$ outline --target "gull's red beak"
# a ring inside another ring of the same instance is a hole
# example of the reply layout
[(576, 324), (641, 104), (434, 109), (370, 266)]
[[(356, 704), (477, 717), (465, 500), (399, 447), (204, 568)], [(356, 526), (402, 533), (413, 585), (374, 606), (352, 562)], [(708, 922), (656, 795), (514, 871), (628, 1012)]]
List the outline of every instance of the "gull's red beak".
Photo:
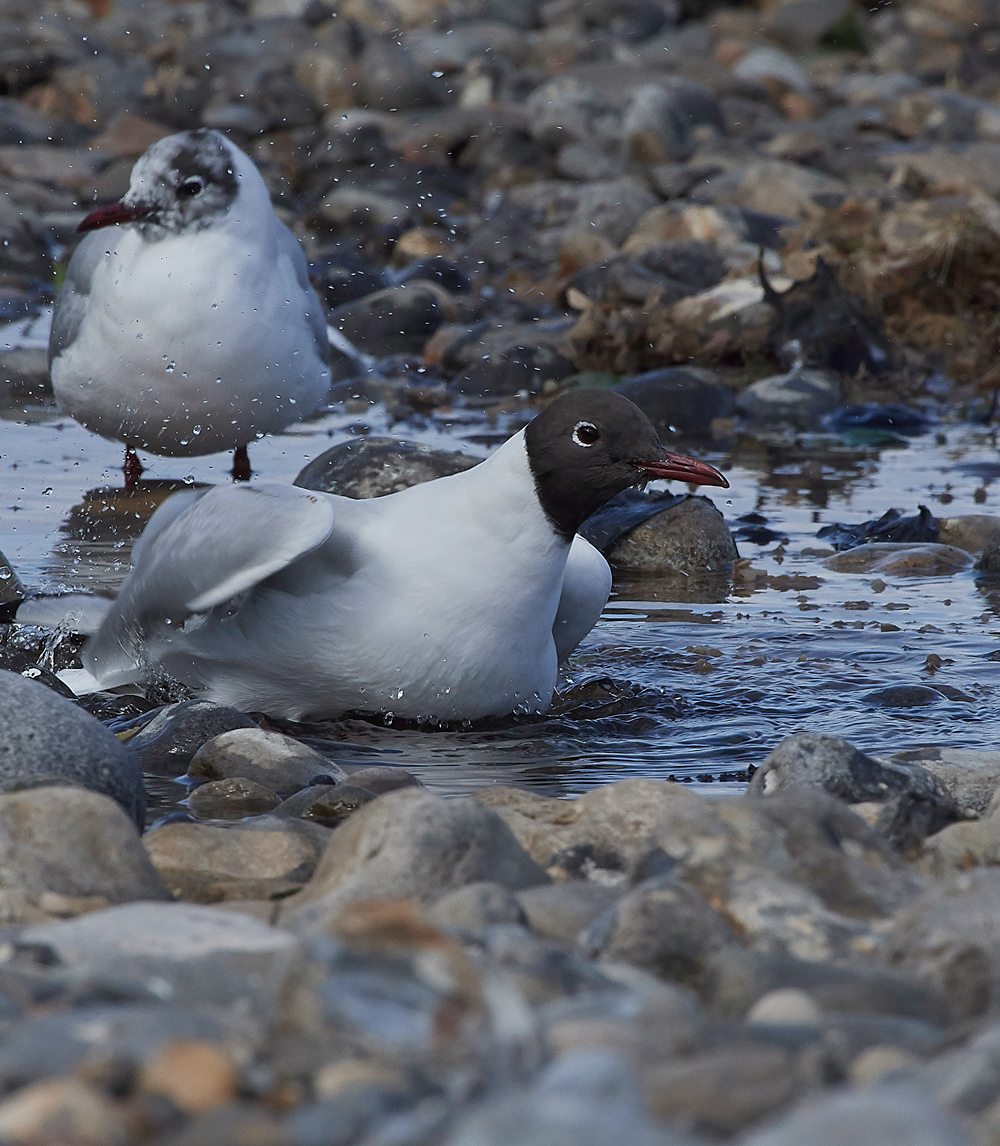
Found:
[(634, 460), (631, 464), (645, 471), (651, 479), (659, 479), (676, 480), (694, 484), (729, 488), (729, 483), (723, 474), (706, 462), (687, 456), (664, 451), (661, 458), (653, 460)]
[(82, 232), (96, 230), (110, 225), (137, 221), (149, 215), (152, 211), (152, 207), (141, 205), (130, 205), (123, 202), (119, 202), (112, 205), (96, 209), (85, 217), (77, 227), (77, 232)]

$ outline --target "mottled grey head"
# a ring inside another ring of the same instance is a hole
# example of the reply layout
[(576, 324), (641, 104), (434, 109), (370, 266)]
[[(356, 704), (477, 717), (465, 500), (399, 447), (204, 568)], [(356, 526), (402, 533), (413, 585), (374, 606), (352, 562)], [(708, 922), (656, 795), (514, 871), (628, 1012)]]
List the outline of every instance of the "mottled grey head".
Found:
[(146, 237), (153, 239), (209, 227), (225, 215), (236, 200), (240, 189), (236, 148), (216, 131), (201, 129), (176, 134), (158, 141), (143, 154), (133, 167), (129, 191), (119, 203), (93, 211), (83, 221), (77, 230), (87, 231), (117, 223), (137, 223)]
[(656, 478), (679, 480), (694, 484), (729, 487), (724, 476), (705, 462), (665, 450), (648, 418), (634, 403), (618, 393), (598, 390), (578, 390), (560, 396), (525, 428), (525, 445), (540, 504), (558, 534), (568, 541), (590, 515), (625, 488)]

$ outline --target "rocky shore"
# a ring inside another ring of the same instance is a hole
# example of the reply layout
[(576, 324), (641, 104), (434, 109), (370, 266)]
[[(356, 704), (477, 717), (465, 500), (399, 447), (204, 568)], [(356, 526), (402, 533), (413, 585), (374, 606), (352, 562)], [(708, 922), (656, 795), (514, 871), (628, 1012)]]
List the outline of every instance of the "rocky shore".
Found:
[[(361, 763), (344, 749), (374, 735), (361, 719), (302, 729), (182, 696), (158, 679), (142, 694), (76, 696), (59, 673), (79, 667), (77, 637), (11, 619), (27, 592), (0, 554), (0, 1142), (18, 1146), (618, 1146), (806, 1146), (1000, 1146), (1000, 751), (936, 748), (877, 756), (832, 735), (791, 734), (745, 773), (745, 794), (707, 794), (661, 780), (630, 778), (564, 801), (501, 785), (444, 800), (402, 767)], [(869, 8), (835, 0), (713, 7), (698, 0), (144, 0), (8, 0), (0, 13), (0, 319), (16, 324), (0, 347), (0, 404), (9, 411), (50, 401), (45, 354), (27, 334), (56, 287), (80, 218), (125, 193), (132, 163), (158, 137), (202, 125), (223, 131), (258, 161), (280, 217), (296, 231), (335, 332), (333, 405), (357, 416), (379, 402), (401, 429), (444, 412), (477, 428), (486, 447), (566, 386), (614, 386), (642, 406), (665, 441), (715, 450), (739, 434), (761, 451), (785, 451), (791, 434), (822, 430), (865, 445), (929, 432), (932, 417), (988, 417), (999, 387), (995, 310), (1000, 291), (1000, 12), (986, 0), (918, 0)], [(736, 546), (782, 540), (757, 514), (732, 529), (705, 498), (635, 495), (589, 520), (585, 531), (623, 576), (720, 580), (739, 594), (767, 584), (802, 595), (810, 577), (756, 570)], [(925, 512), (823, 529), (812, 556), (828, 570), (880, 578), (1000, 573), (1000, 518)], [(298, 484), (364, 498), (473, 465), (474, 460), (359, 430), (303, 469)], [(887, 685), (871, 703), (897, 709), (968, 698), (935, 677), (930, 655), (927, 684)], [(614, 682), (593, 681), (559, 703), (600, 716), (626, 696)], [(118, 510), (122, 522), (147, 515), (167, 488)], [(717, 648), (691, 646), (692, 671), (710, 672)], [(184, 811), (158, 815), (168, 788), (188, 793)]]
[[(1000, 753), (935, 749), (878, 759), (835, 737), (806, 733), (785, 738), (756, 770), (745, 796), (712, 796), (657, 779), (622, 780), (566, 802), (499, 785), (459, 799), (431, 795), (404, 768), (337, 763), (340, 741), (291, 738), (237, 711), (201, 701), (181, 701), (108, 727), (42, 683), (0, 671), (0, 1141), (14, 1143), (343, 1146), (353, 1143), (461, 1146), (640, 1143), (659, 1146), (732, 1141), (754, 1146), (807, 1143), (951, 1146), (1000, 1142), (999, 986)], [(165, 816), (142, 835), (143, 775), (185, 775), (189, 812)]]

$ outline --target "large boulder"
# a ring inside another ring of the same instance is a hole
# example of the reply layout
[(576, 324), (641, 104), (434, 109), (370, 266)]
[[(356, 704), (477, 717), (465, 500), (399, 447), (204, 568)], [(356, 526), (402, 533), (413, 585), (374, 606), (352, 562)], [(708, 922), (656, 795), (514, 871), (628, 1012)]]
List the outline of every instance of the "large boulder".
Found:
[(145, 819), (146, 795), (139, 767), (117, 738), (95, 718), (43, 685), (12, 672), (0, 670), (0, 793), (53, 785), (75, 785), (109, 797), (117, 802), (141, 829)]

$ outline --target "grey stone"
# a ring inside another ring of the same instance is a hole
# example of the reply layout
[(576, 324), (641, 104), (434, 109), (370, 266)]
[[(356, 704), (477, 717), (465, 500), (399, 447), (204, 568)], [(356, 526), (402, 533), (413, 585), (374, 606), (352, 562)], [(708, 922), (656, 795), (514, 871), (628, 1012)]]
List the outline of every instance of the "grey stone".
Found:
[(975, 554), (981, 554), (1000, 540), (1000, 517), (983, 514), (968, 514), (938, 519), (938, 542)]
[(595, 855), (605, 851), (631, 860), (644, 846), (657, 825), (678, 807), (694, 802), (699, 807), (702, 798), (681, 785), (652, 779), (632, 779), (596, 788), (570, 801), (543, 796), (520, 789), (496, 785), (480, 789), (471, 798), (496, 811), (505, 821), (521, 844), (538, 864), (547, 867), (553, 856), (574, 847), (591, 848)]
[(980, 821), (951, 824), (925, 840), (920, 862), (921, 870), (933, 877), (940, 877), (952, 872), (966, 870), (979, 866), (991, 866), (1000, 865), (1000, 817), (995, 812)]
[(950, 1001), (954, 1022), (1000, 1011), (1000, 871), (990, 867), (964, 872), (934, 883), (895, 914), (884, 938), (884, 955), (889, 965), (942, 992)]
[(570, 946), (576, 943), (579, 933), (621, 897), (622, 888), (604, 886), (588, 881), (570, 881), (525, 890), (517, 893), (517, 900), (531, 928), (538, 937), (557, 941)]
[(525, 109), (528, 128), (533, 138), (552, 147), (563, 147), (568, 144), (587, 144), (593, 140), (597, 131), (597, 122), (608, 115), (609, 109), (601, 99), (593, 86), (576, 77), (557, 77), (536, 89), (527, 99)]
[(687, 160), (693, 153), (696, 145), (692, 122), (677, 94), (660, 84), (650, 83), (637, 88), (624, 114), (622, 125), (622, 136), (627, 154), (634, 160), (647, 163)]
[(913, 1080), (953, 1112), (967, 1116), (979, 1114), (993, 1105), (1000, 1096), (1000, 1027), (992, 1025), (978, 1033), (963, 1045), (948, 1050), (913, 1071)]
[(881, 1146), (972, 1146), (971, 1140), (961, 1127), (922, 1090), (912, 1085), (899, 1084), (852, 1090), (822, 1098), (801, 1110), (794, 1111), (782, 1120), (743, 1139), (743, 1146), (800, 1146), (804, 1142), (814, 1146), (855, 1146), (859, 1142), (877, 1143)]
[(787, 423), (800, 430), (817, 429), (822, 416), (841, 404), (842, 398), (840, 385), (834, 377), (817, 370), (794, 370), (790, 373), (768, 377), (753, 383), (736, 397), (736, 408), (754, 424), (767, 425)]
[(445, 1141), (444, 1146), (571, 1146), (606, 1146), (613, 1142), (627, 1142), (632, 1146), (684, 1146), (692, 1140), (657, 1126), (650, 1118), (635, 1074), (624, 1058), (610, 1051), (593, 1049), (570, 1052), (544, 1071), (531, 1089), (486, 1102), (463, 1118)]
[(735, 935), (723, 918), (697, 890), (669, 876), (644, 881), (600, 915), (579, 935), (578, 948), (590, 958), (631, 963), (653, 973), (666, 980), (697, 989), (702, 985), (706, 972), (706, 960), (711, 954), (735, 940)]
[(305, 788), (286, 799), (275, 810), (275, 816), (303, 819), (333, 828), (359, 809), (376, 798), (375, 793), (349, 783), (335, 784), (321, 784)]
[(168, 894), (147, 857), (133, 822), (112, 799), (77, 787), (45, 787), (0, 795), (0, 923), (30, 922), (51, 917), (68, 916), (107, 905), (146, 899), (169, 899)]
[(563, 235), (569, 232), (584, 231), (604, 237), (617, 246), (627, 239), (643, 216), (659, 203), (658, 197), (634, 176), (627, 175), (616, 179), (595, 181), (574, 186), (561, 181), (543, 181), (514, 188), (507, 194), (511, 206), (526, 209), (537, 222), (539, 239), (544, 243), (554, 240), (554, 254)]
[[(173, 777), (183, 772), (197, 751), (210, 739), (226, 731), (241, 728), (257, 729), (255, 723), (245, 714), (236, 709), (201, 700), (188, 700), (166, 706), (126, 742), (128, 749), (144, 771), (156, 772)], [(216, 779), (225, 777), (218, 775), (209, 778)]]
[(794, 1059), (784, 1049), (762, 1043), (747, 1042), (738, 1046), (711, 1050), (666, 1062), (643, 1072), (644, 1091), (652, 1113), (660, 1122), (679, 1123), (702, 1133), (730, 1136), (786, 1106), (795, 1095), (797, 1080)]
[(487, 928), (496, 924), (523, 924), (527, 921), (518, 897), (505, 887), (486, 881), (464, 885), (450, 892), (437, 901), (429, 912), (430, 918), (440, 925), (456, 928), (472, 934), (480, 934)]
[(873, 760), (842, 739), (821, 734), (803, 733), (787, 737), (776, 746), (755, 773), (749, 788), (750, 795), (764, 796), (799, 786), (814, 786), (849, 803), (875, 802), (881, 806), (874, 827), (895, 849), (905, 854), (913, 853), (924, 839), (964, 816), (948, 789), (930, 772), (916, 764), (895, 764)]
[(43, 685), (12, 672), (0, 670), (0, 791), (9, 792), (49, 785), (78, 785), (116, 800), (141, 829), (145, 819), (146, 795), (139, 767), (117, 738), (96, 719)]
[(330, 835), (329, 829), (315, 822), (264, 815), (241, 821), (208, 824), (179, 822), (169, 823), (148, 833), (144, 839), (146, 849), (164, 884), (179, 898), (202, 903), (213, 903), (225, 900), (255, 900), (284, 895), (303, 886), (313, 873)]
[(429, 74), (418, 67), (408, 49), (394, 37), (373, 36), (369, 37), (358, 64), (358, 74), (361, 92), (366, 106), (385, 111), (403, 111), (435, 105), (443, 101), (446, 92)]
[(806, 994), (822, 1012), (852, 1012), (898, 1016), (940, 1026), (948, 1024), (949, 1003), (941, 993), (903, 973), (880, 966), (856, 962), (842, 965), (801, 959), (785, 954), (757, 951), (730, 945), (709, 956), (701, 993), (706, 1006), (716, 1015), (742, 1017), (765, 995), (784, 989), (793, 989)]
[(885, 758), (887, 762), (905, 765), (915, 764), (927, 770), (937, 777), (960, 805), (981, 814), (986, 812), (1000, 784), (1000, 751), (980, 751), (931, 746), (897, 753)]
[(592, 961), (558, 943), (538, 938), (525, 926), (513, 923), (491, 925), (483, 932), (481, 940), (489, 956), (502, 968), (512, 974), (518, 987), (532, 1005), (540, 1006), (588, 992), (615, 989), (615, 984), (604, 976)]
[(388, 288), (340, 306), (330, 314), (329, 321), (356, 349), (380, 358), (388, 355), (420, 353), (429, 338), (451, 315), (446, 292), (434, 285), (419, 281)]
[(506, 346), (480, 358), (452, 380), (452, 389), (466, 396), (500, 398), (522, 393), (539, 394), (550, 380), (557, 382), (575, 373), (576, 368), (570, 360), (547, 343), (535, 344), (526, 343)]
[(384, 496), (424, 482), (462, 472), (475, 466), (481, 459), (458, 452), (445, 451), (417, 443), (376, 436), (341, 443), (324, 452), (300, 471), (293, 484), (301, 487), (358, 499)]
[(335, 764), (308, 746), (291, 737), (253, 727), (237, 728), (213, 737), (205, 742), (192, 757), (188, 766), (188, 776), (219, 780), (239, 777), (254, 782), (282, 796), (290, 795), (309, 785), (318, 775), (331, 775), (336, 779), (344, 777)]
[(41, 402), (52, 394), (46, 351), (27, 349), (16, 349), (0, 353), (0, 402), (25, 401)]
[[(66, 1077), (89, 1059), (103, 1060), (134, 1070), (169, 1042), (184, 1040), (213, 1042), (228, 1037), (234, 1040), (249, 1033), (223, 1021), (217, 1012), (155, 1001), (146, 1003), (91, 1004), (29, 1018), (15, 1027), (0, 1045), (0, 1082), (5, 1092), (49, 1078)], [(97, 983), (107, 983), (114, 973), (106, 974), (98, 964), (90, 964)], [(167, 982), (156, 977), (155, 990), (162, 992)], [(30, 958), (29, 952), (17, 952), (14, 961)], [(86, 962), (73, 969), (86, 971)], [(130, 976), (135, 968), (125, 967), (125, 973)], [(59, 973), (48, 968), (49, 976)]]
[(803, 94), (810, 94), (811, 84), (805, 71), (789, 54), (772, 47), (758, 47), (752, 49), (741, 57), (732, 69), (734, 75), (743, 80), (761, 80), (774, 79)]
[(259, 784), (240, 778), (230, 778), (201, 784), (192, 792), (187, 801), (191, 813), (197, 818), (203, 820), (219, 819), (236, 820), (269, 812), (275, 809), (281, 801), (275, 793)]
[(698, 496), (688, 496), (678, 504), (662, 511), (629, 531), (613, 545), (607, 555), (609, 563), (617, 570), (645, 574), (672, 574), (690, 577), (705, 573), (728, 574), (740, 554), (721, 513), (709, 498)]
[(687, 437), (712, 437), (714, 421), (733, 417), (735, 411), (735, 401), (732, 391), (723, 384), (715, 372), (703, 367), (673, 367), (641, 374), (618, 383), (612, 388), (631, 400), (645, 413), (656, 429), (661, 441)]
[(177, 1003), (214, 1008), (257, 1019), (267, 1019), (299, 948), (294, 936), (245, 915), (192, 904), (136, 903), (97, 912), (72, 920), (29, 927), (20, 934), (14, 945), (15, 952), (48, 952), (47, 960), (56, 960), (61, 973), (70, 968), (76, 975), (95, 974), (148, 984), (155, 995)]
[(447, 800), (410, 788), (383, 795), (350, 817), (333, 835), (310, 882), (281, 913), (282, 922), (305, 928), (331, 915), (346, 904), (363, 899), (408, 897), (428, 903), (454, 888), (486, 880), (514, 890), (547, 882), (547, 876), (531, 859), (499, 816), (468, 798)]
[(817, 960), (846, 955), (873, 941), (870, 929), (919, 892), (923, 885), (883, 840), (841, 802), (814, 789), (800, 789), (762, 799), (734, 800), (707, 796), (681, 802), (661, 817), (633, 871), (636, 879), (666, 871), (700, 891), (734, 928), (739, 929), (745, 945)]
[(416, 776), (401, 767), (384, 765), (370, 765), (372, 766), (353, 767), (348, 770), (348, 782), (353, 786), (364, 788), (377, 795), (402, 788), (413, 787), (422, 787)]
[(829, 30), (851, 10), (850, 0), (787, 0), (768, 13), (768, 24), (772, 33), (789, 48), (800, 51), (812, 49)]

